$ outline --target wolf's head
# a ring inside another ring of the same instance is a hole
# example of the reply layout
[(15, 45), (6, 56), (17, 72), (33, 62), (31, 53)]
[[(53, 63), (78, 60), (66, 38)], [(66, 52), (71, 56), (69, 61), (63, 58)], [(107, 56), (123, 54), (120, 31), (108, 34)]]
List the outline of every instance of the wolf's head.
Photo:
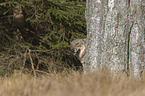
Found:
[(86, 39), (76, 39), (74, 40), (70, 43), (71, 50), (75, 53), (73, 54), (79, 56), (80, 59), (81, 57), (84, 53), (85, 52), (81, 52), (86, 50), (84, 50), (86, 46)]

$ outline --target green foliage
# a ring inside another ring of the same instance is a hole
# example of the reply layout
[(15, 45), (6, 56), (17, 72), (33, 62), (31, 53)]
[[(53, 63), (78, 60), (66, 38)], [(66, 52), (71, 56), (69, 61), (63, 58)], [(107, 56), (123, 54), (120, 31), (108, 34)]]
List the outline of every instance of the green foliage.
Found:
[[(61, 67), (66, 67), (74, 65), (79, 62), (75, 60), (70, 51), (69, 45), (70, 43), (69, 42), (77, 38), (84, 38), (86, 37), (86, 33), (85, 14), (84, 16), (85, 10), (85, 0), (14, 0), (10, 1), (4, 0), (0, 2), (0, 9), (1, 7), (0, 14), (0, 36), (1, 40), (0, 41), (0, 45), (4, 47), (2, 47), (0, 49), (1, 62), (0, 66), (10, 66), (9, 69), (14, 70), (18, 70), (28, 68), (30, 71), (31, 67), (31, 63), (33, 63), (29, 60), (31, 59), (28, 53), (29, 49), (32, 50), (31, 53), (33, 61), (38, 61), (34, 63), (35, 70), (38, 64), (39, 64), (39, 70), (44, 70), (48, 72), (51, 68), (57, 70), (58, 71), (58, 67), (63, 66)], [(20, 58), (18, 59), (13, 59), (18, 56)], [(25, 54), (27, 58), (23, 58)], [(7, 67), (2, 67), (6, 69), (7, 71)], [(50, 64), (53, 62), (55, 64)], [(10, 65), (13, 65), (14, 64), (13, 68), (12, 66)], [(52, 67), (51, 65), (53, 65), (53, 68)], [(9, 63), (12, 62), (12, 64)], [(3, 70), (0, 70), (2, 72)]]

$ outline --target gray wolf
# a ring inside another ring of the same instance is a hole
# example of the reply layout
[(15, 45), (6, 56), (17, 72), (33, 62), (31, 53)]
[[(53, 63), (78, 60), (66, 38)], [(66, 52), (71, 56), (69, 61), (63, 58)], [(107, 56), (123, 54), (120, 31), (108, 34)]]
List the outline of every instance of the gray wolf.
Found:
[(86, 54), (86, 38), (84, 39), (76, 39), (71, 42), (70, 43), (71, 50), (73, 51), (75, 56), (79, 59), (83, 66), (84, 66)]

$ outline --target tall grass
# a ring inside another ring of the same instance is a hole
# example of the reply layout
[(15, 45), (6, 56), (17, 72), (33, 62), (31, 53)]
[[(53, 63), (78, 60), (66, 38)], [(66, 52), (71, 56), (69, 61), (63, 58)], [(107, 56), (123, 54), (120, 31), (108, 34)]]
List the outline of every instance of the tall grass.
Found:
[(143, 79), (137, 79), (133, 77), (128, 77), (122, 74), (121, 74), (117, 76), (112, 75), (109, 73), (103, 71), (94, 73), (83, 74), (80, 72), (78, 72), (70, 70), (69, 72), (67, 71), (57, 74), (53, 73), (49, 74), (44, 76), (44, 75), (38, 77), (34, 77), (30, 75), (22, 74), (14, 74), (13, 76), (9, 77), (1, 77), (0, 82), (0, 96), (145, 96), (145, 80)]

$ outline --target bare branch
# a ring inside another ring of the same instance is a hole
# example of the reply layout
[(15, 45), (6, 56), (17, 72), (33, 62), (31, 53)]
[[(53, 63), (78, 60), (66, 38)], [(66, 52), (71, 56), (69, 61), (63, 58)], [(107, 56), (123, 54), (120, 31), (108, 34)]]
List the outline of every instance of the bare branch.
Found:
[(34, 73), (34, 77), (36, 77), (36, 73), (34, 68), (34, 64), (31, 56), (31, 51), (32, 50), (28, 49), (29, 51), (29, 55), (32, 67), (33, 73)]

